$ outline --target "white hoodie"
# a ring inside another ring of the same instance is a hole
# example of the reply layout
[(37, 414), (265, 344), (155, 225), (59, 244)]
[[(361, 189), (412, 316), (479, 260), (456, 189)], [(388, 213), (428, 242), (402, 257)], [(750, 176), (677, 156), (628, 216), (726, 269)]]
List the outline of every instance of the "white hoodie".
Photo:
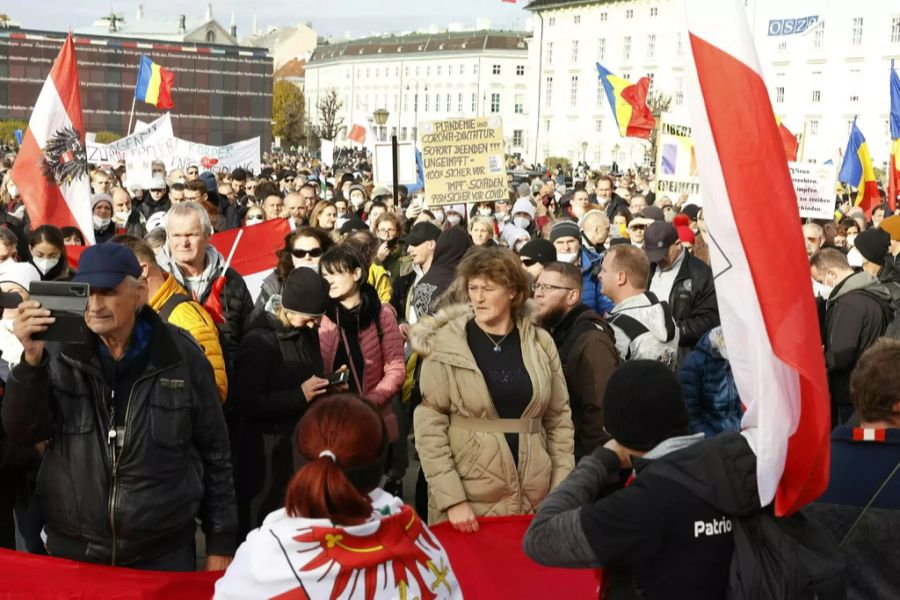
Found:
[(252, 531), (238, 549), (233, 562), (215, 586), (215, 599), (244, 599), (271, 598), (283, 594), (287, 597), (317, 599), (338, 598), (342, 600), (461, 599), (462, 594), (446, 553), (438, 540), (409, 506), (379, 488), (369, 494), (373, 502), (373, 513), (369, 521), (361, 525), (341, 527), (326, 519), (312, 519), (287, 516), (285, 508), (269, 513), (260, 528)]
[[(677, 363), (679, 335), (677, 326), (672, 340), (666, 341), (668, 335), (665, 311), (660, 303), (652, 304), (646, 294), (642, 293), (623, 300), (612, 309), (609, 322), (615, 332), (616, 346), (622, 360), (647, 359), (660, 361), (674, 370)], [(623, 329), (615, 324), (615, 317), (619, 314), (626, 315), (638, 321), (646, 328), (647, 332), (630, 339)]]

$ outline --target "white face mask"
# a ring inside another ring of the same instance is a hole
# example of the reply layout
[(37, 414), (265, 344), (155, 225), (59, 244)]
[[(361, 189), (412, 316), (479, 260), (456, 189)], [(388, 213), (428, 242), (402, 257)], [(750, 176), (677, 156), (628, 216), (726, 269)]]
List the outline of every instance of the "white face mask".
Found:
[(109, 218), (102, 218), (98, 216), (94, 215), (93, 218), (93, 222), (95, 229), (101, 230), (107, 227), (112, 220)]
[(830, 298), (834, 288), (834, 281), (830, 286), (827, 282), (828, 277), (827, 274), (823, 277), (823, 281), (819, 286), (821, 297), (826, 300)]
[(8, 192), (12, 199), (13, 198), (17, 198), (18, 196), (18, 191), (17, 187), (13, 184), (9, 184), (7, 187)]
[(522, 229), (527, 229), (530, 224), (530, 220), (526, 217), (514, 217), (513, 220), (514, 225)]
[(855, 240), (857, 236), (857, 234), (848, 234), (846, 237), (847, 245), (851, 247), (856, 245), (855, 244)]
[(443, 223), (444, 219), (444, 215), (443, 211), (433, 211), (435, 222), (435, 223), (439, 225)]
[(462, 217), (456, 214), (451, 214), (447, 216), (447, 220), (450, 225), (455, 226), (459, 225), (462, 221)]
[(42, 275), (45, 275), (57, 265), (59, 261), (59, 256), (54, 258), (33, 258), (32, 261), (35, 266)]
[(121, 211), (114, 213), (114, 217), (116, 221), (122, 222), (126, 222), (132, 212), (130, 211)]
[(292, 260), (294, 268), (307, 268), (312, 270), (317, 273), (319, 272), (319, 264), (300, 264), (300, 260), (295, 257), (292, 257)]
[(557, 253), (557, 261), (565, 263), (573, 263), (575, 259), (578, 255), (577, 253)]
[(350, 202), (353, 207), (357, 209), (364, 205), (364, 198), (356, 196), (352, 196), (350, 199)]
[(264, 218), (260, 216), (256, 216), (258, 217), (248, 217), (246, 220), (246, 224), (249, 225), (256, 224), (260, 223), (264, 221)]
[(479, 208), (478, 211), (479, 215), (482, 216), (488, 217), (492, 215), (492, 210), (489, 208)]

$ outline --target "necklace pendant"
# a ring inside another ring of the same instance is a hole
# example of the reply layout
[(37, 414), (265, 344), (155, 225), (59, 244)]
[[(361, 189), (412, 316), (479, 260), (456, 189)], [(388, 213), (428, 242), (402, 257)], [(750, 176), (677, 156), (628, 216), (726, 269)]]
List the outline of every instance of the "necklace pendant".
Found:
[(496, 353), (500, 353), (501, 352), (501, 348), (499, 345), (495, 345), (493, 350), (495, 354)]

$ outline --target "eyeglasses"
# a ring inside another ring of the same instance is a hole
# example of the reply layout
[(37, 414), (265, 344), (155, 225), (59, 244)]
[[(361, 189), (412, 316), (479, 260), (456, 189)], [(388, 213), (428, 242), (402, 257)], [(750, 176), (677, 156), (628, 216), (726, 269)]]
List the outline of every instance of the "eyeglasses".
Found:
[(540, 283), (536, 283), (533, 287), (533, 291), (538, 292), (546, 292), (552, 290), (563, 290), (570, 291), (575, 288)]
[(629, 229), (633, 231), (641, 231), (646, 230), (647, 226), (643, 224), (633, 224), (629, 226)]
[(397, 230), (393, 228), (389, 229), (382, 229), (377, 229), (377, 233), (384, 235), (395, 235), (397, 232)]
[(317, 258), (322, 256), (323, 252), (322, 247), (307, 250), (301, 249), (292, 249), (291, 254), (296, 258), (300, 259), (304, 258), (308, 256), (311, 258)]
[(536, 264), (537, 260), (529, 258), (521, 258), (521, 262), (523, 266), (528, 267), (530, 267)]

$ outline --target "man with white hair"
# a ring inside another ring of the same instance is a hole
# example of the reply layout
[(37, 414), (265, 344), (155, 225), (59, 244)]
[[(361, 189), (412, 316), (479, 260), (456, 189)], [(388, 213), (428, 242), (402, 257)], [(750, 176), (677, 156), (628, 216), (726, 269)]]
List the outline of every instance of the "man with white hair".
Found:
[(803, 233), (808, 257), (810, 257), (819, 250), (824, 242), (824, 232), (822, 227), (814, 223), (807, 223), (803, 225)]

